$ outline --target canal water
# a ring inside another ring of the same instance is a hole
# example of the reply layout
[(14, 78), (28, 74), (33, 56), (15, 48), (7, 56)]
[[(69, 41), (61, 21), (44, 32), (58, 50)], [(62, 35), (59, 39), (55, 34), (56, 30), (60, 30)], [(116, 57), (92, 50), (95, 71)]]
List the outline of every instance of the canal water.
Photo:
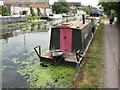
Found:
[(2, 66), (1, 70), (2, 74), (2, 87), (5, 88), (49, 88), (69, 88), (72, 82), (74, 75), (75, 77), (76, 71), (77, 71), (75, 67), (62, 65), (55, 66), (52, 64), (45, 62), (40, 62), (40, 61), (33, 48), (36, 46), (41, 45), (42, 51), (43, 54), (49, 48), (50, 36), (50, 28), (54, 25), (64, 22), (70, 21), (75, 19), (77, 18), (69, 18), (67, 19), (63, 19), (52, 21), (40, 22), (32, 23), (28, 23), (19, 25), (19, 24), (15, 26), (15, 25), (0, 27), (0, 28), (2, 31), (2, 38), (0, 39), (0, 43), (2, 46), (0, 49), (2, 49)]

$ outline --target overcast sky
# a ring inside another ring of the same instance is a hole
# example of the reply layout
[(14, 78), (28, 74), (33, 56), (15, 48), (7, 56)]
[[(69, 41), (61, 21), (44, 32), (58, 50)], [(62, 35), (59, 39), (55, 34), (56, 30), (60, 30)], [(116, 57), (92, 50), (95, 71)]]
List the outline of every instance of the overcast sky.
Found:
[(86, 5), (90, 5), (94, 7), (96, 7), (98, 5), (99, 1), (100, 0), (67, 0), (65, 1), (74, 2), (81, 2), (82, 6), (83, 4)]
[[(81, 2), (82, 5), (90, 5), (94, 7), (96, 7), (98, 5), (99, 1), (100, 0), (65, 0), (68, 2)], [(50, 0), (51, 3), (59, 1), (57, 0)]]

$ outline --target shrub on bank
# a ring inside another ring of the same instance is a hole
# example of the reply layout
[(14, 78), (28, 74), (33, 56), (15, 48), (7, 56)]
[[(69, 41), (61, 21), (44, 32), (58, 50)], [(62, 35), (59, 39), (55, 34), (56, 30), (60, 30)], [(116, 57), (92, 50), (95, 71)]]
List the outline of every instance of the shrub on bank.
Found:
[(31, 15), (32, 17), (36, 16), (36, 15), (33, 8), (31, 6), (30, 9)]
[(8, 13), (4, 13), (4, 16), (10, 16), (10, 14)]
[(29, 21), (36, 20), (36, 19), (38, 20), (42, 17), (40, 16), (33, 16), (35, 17), (28, 16), (27, 19)]

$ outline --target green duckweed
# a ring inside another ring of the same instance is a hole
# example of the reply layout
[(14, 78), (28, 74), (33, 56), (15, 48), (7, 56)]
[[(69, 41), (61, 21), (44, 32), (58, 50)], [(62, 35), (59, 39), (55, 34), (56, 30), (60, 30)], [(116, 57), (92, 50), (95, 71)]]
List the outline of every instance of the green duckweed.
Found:
[[(32, 52), (34, 51), (30, 49), (27, 53), (24, 53), (21, 55), (26, 56), (26, 59), (22, 59), (18, 57), (19, 58), (15, 58), (9, 59), (12, 63), (17, 64), (17, 66), (16, 70), (22, 77), (26, 79), (27, 82), (30, 83), (31, 86), (35, 88), (65, 88), (70, 86), (72, 82), (72, 80), (74, 76), (76, 73), (77, 69), (75, 67), (69, 66), (57, 65), (59, 66), (54, 66), (49, 63), (44, 62), (45, 63), (43, 64), (47, 66), (48, 67), (44, 67), (39, 63), (44, 63), (42, 62), (40, 62), (39, 59), (35, 53)], [(3, 69), (8, 68), (13, 68), (15, 67), (5, 66), (4, 65)], [(15, 52), (18, 53), (19, 55), (19, 52)], [(20, 47), (16, 48), (19, 49), (19, 48)]]

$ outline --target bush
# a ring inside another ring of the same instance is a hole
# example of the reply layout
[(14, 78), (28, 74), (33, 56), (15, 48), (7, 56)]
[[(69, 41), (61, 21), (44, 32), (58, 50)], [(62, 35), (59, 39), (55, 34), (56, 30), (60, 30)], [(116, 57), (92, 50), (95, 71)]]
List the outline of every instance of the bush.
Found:
[(27, 19), (30, 20), (33, 18), (29, 16), (28, 15)]
[(10, 16), (10, 14), (8, 13), (4, 13), (4, 16)]

